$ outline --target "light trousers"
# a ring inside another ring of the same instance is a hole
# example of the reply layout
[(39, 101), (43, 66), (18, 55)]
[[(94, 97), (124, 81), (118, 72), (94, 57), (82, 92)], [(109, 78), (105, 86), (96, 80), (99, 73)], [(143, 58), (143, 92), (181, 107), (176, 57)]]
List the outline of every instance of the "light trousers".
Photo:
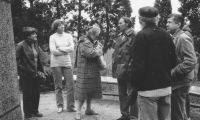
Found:
[(145, 97), (138, 95), (138, 100), (140, 112), (140, 116), (142, 120), (171, 120), (171, 95), (160, 97)]
[(66, 83), (66, 92), (67, 96), (66, 94), (67, 100), (67, 110), (70, 110), (74, 108), (75, 106), (74, 107), (75, 102), (74, 97), (74, 81), (73, 76), (72, 69), (67, 67), (51, 67), (54, 79), (55, 88), (55, 92), (57, 107), (59, 107), (63, 108), (64, 106), (62, 91), (63, 87), (62, 80), (62, 76), (63, 76)]

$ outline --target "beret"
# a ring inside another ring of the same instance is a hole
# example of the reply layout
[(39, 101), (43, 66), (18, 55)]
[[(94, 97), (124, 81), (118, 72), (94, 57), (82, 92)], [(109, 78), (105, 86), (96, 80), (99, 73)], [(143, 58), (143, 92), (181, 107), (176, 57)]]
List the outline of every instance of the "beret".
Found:
[(138, 11), (140, 16), (150, 18), (156, 17), (158, 14), (158, 9), (154, 7), (146, 6), (147, 7), (143, 7), (138, 10), (140, 11)]
[(37, 32), (37, 30), (35, 28), (31, 27), (23, 27), (23, 32), (29, 32), (27, 33)]

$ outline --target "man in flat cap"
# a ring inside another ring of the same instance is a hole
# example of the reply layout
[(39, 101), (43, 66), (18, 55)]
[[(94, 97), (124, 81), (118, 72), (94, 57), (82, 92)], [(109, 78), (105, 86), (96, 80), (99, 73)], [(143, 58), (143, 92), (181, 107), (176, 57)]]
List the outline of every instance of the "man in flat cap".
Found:
[(158, 11), (156, 8), (147, 6), (148, 7), (143, 7), (139, 9), (139, 21), (142, 30), (138, 32), (135, 38), (135, 43), (131, 47), (132, 59), (131, 64), (132, 74), (131, 85), (138, 90), (138, 101), (140, 113), (141, 120), (170, 120), (171, 118), (171, 73), (170, 74), (171, 69), (175, 67), (175, 47), (173, 43), (172, 39), (169, 33), (161, 28), (160, 29), (157, 25), (159, 18)]
[(171, 34), (172, 34), (174, 45), (175, 43), (176, 48), (176, 50), (175, 48), (177, 59), (176, 57), (177, 62), (176, 67), (171, 70), (171, 74), (173, 78), (172, 81), (172, 93), (171, 97), (172, 111), (172, 120), (187, 120), (188, 118), (186, 112), (186, 106), (185, 108), (186, 100), (186, 96), (189, 92), (189, 91), (191, 84), (192, 79), (193, 81), (194, 75), (194, 69), (196, 65), (197, 61), (196, 56), (194, 49), (192, 38), (187, 32), (183, 31), (184, 21), (184, 19), (182, 15), (173, 13), (168, 16), (167, 25), (167, 31)]

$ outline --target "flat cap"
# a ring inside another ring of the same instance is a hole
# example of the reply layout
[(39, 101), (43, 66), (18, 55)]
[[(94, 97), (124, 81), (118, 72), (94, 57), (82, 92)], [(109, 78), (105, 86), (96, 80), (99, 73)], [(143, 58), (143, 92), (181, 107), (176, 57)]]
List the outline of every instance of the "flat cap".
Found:
[(28, 32), (32, 33), (33, 32), (37, 32), (37, 30), (35, 28), (31, 27), (23, 27), (23, 32)]
[(144, 7), (143, 7), (138, 10), (140, 11), (138, 11), (140, 16), (150, 18), (156, 17), (158, 14), (159, 13), (157, 8), (148, 6)]

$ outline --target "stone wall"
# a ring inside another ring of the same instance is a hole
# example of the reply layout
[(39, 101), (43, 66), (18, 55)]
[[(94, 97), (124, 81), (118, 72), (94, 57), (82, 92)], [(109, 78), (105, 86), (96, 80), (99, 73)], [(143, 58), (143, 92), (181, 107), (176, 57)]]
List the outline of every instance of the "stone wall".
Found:
[(4, 0), (0, 0), (0, 120), (22, 120), (22, 115), (20, 103), (20, 96), (18, 86), (17, 72), (16, 63), (15, 50), (13, 32), (12, 22), (11, 13), (11, 7), (9, 2), (4, 2)]

